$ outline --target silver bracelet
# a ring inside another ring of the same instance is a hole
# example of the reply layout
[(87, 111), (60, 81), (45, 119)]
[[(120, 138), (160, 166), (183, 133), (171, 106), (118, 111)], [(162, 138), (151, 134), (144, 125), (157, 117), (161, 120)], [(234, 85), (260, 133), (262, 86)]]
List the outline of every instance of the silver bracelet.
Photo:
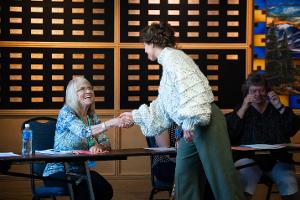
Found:
[(101, 124), (102, 130), (103, 132), (107, 130), (107, 128), (105, 122), (102, 122)]

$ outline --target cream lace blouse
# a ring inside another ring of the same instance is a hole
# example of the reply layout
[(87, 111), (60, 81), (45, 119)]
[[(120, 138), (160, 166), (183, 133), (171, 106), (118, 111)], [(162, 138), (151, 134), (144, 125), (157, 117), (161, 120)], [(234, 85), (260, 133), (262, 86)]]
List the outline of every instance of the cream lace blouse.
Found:
[(158, 63), (162, 65), (163, 71), (157, 98), (148, 106), (144, 104), (137, 109), (132, 111), (134, 122), (140, 126), (142, 131), (145, 136), (153, 136), (161, 133), (166, 129), (170, 127), (173, 121), (179, 125), (182, 126), (183, 130), (189, 130), (193, 131), (197, 125), (205, 126), (205, 125), (209, 124), (211, 115), (211, 104), (214, 100), (212, 91), (207, 79), (200, 70), (193, 60), (187, 55), (183, 51), (172, 48), (166, 47), (161, 52), (158, 57)]

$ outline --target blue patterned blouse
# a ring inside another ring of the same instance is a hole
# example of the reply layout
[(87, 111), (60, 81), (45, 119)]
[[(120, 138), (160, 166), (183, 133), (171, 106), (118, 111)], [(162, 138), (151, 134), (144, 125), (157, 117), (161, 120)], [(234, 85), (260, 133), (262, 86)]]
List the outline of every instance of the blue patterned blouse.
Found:
[[(60, 110), (58, 117), (56, 127), (54, 146), (54, 149), (58, 151), (79, 150), (89, 150), (87, 139), (92, 136), (91, 127), (84, 124), (82, 120), (78, 117), (73, 109), (66, 105)], [(48, 176), (55, 173), (60, 172), (65, 172), (63, 163), (48, 163), (44, 171), (43, 176)], [(82, 166), (77, 163), (70, 163), (70, 171), (76, 173), (80, 173), (84, 170)], [(100, 134), (97, 139), (99, 144), (110, 145), (109, 138), (104, 134)], [(101, 122), (96, 114), (88, 116), (90, 120), (90, 125), (95, 125), (101, 123)]]

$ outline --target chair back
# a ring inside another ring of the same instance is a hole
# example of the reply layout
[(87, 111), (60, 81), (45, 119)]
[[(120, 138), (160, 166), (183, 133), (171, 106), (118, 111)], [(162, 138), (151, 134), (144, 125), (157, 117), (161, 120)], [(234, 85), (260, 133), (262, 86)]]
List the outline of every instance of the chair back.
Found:
[(148, 147), (153, 148), (158, 147), (156, 143), (155, 137), (153, 136), (149, 137), (146, 137), (146, 139)]
[[(32, 131), (32, 151), (35, 152), (35, 150), (42, 150), (49, 149), (53, 148), (54, 144), (54, 139), (56, 126), (56, 122), (57, 120), (55, 118), (42, 116), (40, 117), (35, 117), (30, 119), (26, 121), (22, 124), (22, 129), (24, 129), (25, 125), (25, 124), (29, 124)], [(38, 163), (32, 165), (32, 172), (37, 175), (42, 175), (45, 167), (47, 163)]]
[[(161, 191), (168, 191), (170, 195), (173, 187), (173, 182), (166, 182), (161, 180), (158, 174), (155, 173), (154, 166), (155, 160), (157, 160), (156, 162), (157, 165), (157, 161), (159, 162), (159, 161), (163, 155), (152, 155), (150, 156), (151, 166), (151, 176), (152, 190), (149, 198), (150, 200), (153, 199), (155, 194)], [(152, 137), (146, 137), (146, 142), (147, 140), (148, 147), (153, 148), (158, 147), (156, 140), (154, 136), (150, 136)], [(159, 169), (160, 171), (163, 169)]]
[[(57, 119), (50, 117), (43, 116), (39, 117), (35, 117), (23, 122), (21, 129), (24, 130), (25, 124), (29, 124), (32, 131), (32, 151), (41, 150), (52, 149), (54, 146), (54, 141)], [(56, 199), (56, 196), (69, 196), (69, 192), (62, 187), (54, 187), (40, 186), (36, 186), (35, 178), (31, 177), (31, 187), (33, 199), (48, 198)], [(42, 176), (42, 175), (47, 163), (41, 162), (37, 163), (32, 161), (30, 164), (30, 174), (33, 175)]]

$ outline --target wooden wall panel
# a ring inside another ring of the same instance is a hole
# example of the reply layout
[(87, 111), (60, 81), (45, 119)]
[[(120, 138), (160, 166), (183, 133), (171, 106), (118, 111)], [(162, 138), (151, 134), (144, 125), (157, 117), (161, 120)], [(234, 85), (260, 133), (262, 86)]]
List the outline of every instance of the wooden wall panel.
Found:
[[(130, 20), (125, 23), (126, 19), (137, 18), (134, 14), (128, 16), (127, 10), (120, 7), (121, 3), (130, 7), (136, 7), (136, 5), (128, 5), (125, 0), (104, 0), (98, 2), (105, 2), (109, 4), (100, 4), (110, 11), (104, 16), (101, 10), (94, 10), (92, 17), (100, 16), (104, 17), (104, 21), (99, 18), (92, 22), (84, 20), (84, 27), (94, 22), (94, 26), (88, 28), (89, 35), (85, 38), (80, 36), (80, 32), (68, 32), (60, 20), (54, 20), (50, 28), (63, 27), (66, 35), (57, 37), (52, 35), (46, 39), (45, 35), (52, 33), (44, 30), (42, 35), (35, 35), (42, 32), (35, 31), (31, 32), (27, 31), (18, 34), (18, 30), (13, 30), (16, 34), (9, 35), (9, 29), (26, 29), (22, 21), (31, 23), (30, 27), (41, 27), (41, 23), (52, 23), (52, 19), (31, 19), (27, 18), (20, 21), (20, 17), (11, 17), (9, 26), (1, 26), (2, 32), (5, 36), (0, 39), (0, 48), (5, 50), (10, 49), (26, 51), (42, 49), (48, 52), (59, 49), (63, 52), (74, 49), (84, 52), (100, 52), (104, 49), (109, 49), (109, 59), (107, 67), (111, 69), (104, 79), (110, 79), (108, 93), (112, 96), (105, 106), (100, 102), (96, 108), (101, 119), (106, 120), (137, 107), (141, 102), (129, 106), (122, 100), (126, 92), (121, 85), (122, 80), (128, 80), (128, 76), (124, 74), (121, 68), (134, 68), (135, 66), (122, 65), (122, 57), (121, 52), (133, 50), (137, 52), (143, 53), (143, 44), (139, 43), (135, 33), (127, 37), (130, 32), (136, 32), (142, 27), (146, 26), (152, 20)], [(210, 9), (204, 14), (212, 20), (204, 23), (203, 19), (199, 20), (192, 20), (184, 21), (183, 17), (177, 15), (175, 11), (168, 11), (164, 9), (160, 12), (172, 15), (169, 21), (183, 37), (182, 43), (178, 43), (180, 48), (195, 56), (195, 52), (210, 52), (217, 51), (221, 54), (226, 51), (235, 52), (242, 52), (242, 62), (234, 64), (240, 68), (238, 76), (240, 82), (251, 71), (252, 55), (252, 22), (253, 0), (240, 1), (214, 1), (221, 2), (216, 5), (209, 4)], [(3, 105), (0, 110), (0, 151), (7, 151), (20, 152), (21, 146), (21, 134), (20, 127), (22, 122), (31, 117), (39, 115), (43, 115), (56, 117), (58, 112), (59, 104), (55, 109), (46, 108), (40, 109), (33, 109), (29, 107), (21, 110), (8, 105)], [(138, 158), (130, 158), (126, 161), (106, 161), (97, 164), (96, 170), (109, 177), (119, 179), (145, 176), (149, 177), (150, 169), (150, 162), (148, 157), (140, 157)], [(139, 128), (135, 126), (130, 129), (121, 129), (117, 128), (107, 131), (114, 149), (146, 147), (146, 141)], [(200, 26), (206, 26), (201, 32), (205, 35), (190, 33), (179, 27), (183, 24), (189, 27), (190, 32), (194, 32)], [(50, 62), (45, 62), (35, 54), (35, 59), (43, 62), (29, 63), (38, 71), (41, 63), (46, 67)], [(71, 22), (70, 27), (79, 27), (83, 26), (77, 16)], [(22, 7), (21, 2), (17, 0), (11, 0), (19, 5), (15, 8), (12, 15), (20, 15), (18, 7)], [(100, 68), (99, 71), (88, 71), (90, 77), (103, 75)], [(9, 0), (1, 1), (0, 7), (6, 12)], [(196, 11), (190, 12), (185, 7), (185, 11), (194, 19), (198, 15)], [(217, 64), (210, 64), (205, 61), (208, 70), (215, 70)], [(0, 54), (1, 62), (0, 69), (3, 76), (3, 71), (5, 58)], [(233, 20), (216, 19), (225, 13)], [(82, 66), (70, 64), (65, 65), (80, 71)], [(101, 36), (100, 32), (93, 32), (100, 35), (92, 35), (93, 31), (101, 31), (106, 27), (108, 31)], [(0, 79), (0, 91), (3, 96), (3, 88), (8, 86), (3, 84), (3, 79)], [(28, 171), (27, 166), (19, 165), (16, 170), (23, 171)], [(213, 84), (214, 92), (217, 93), (222, 86)], [(188, 7), (197, 11), (198, 5), (192, 3)], [(205, 1), (190, 1), (191, 2), (201, 2), (201, 10), (203, 13)], [(240, 2), (242, 9), (236, 4), (227, 5), (227, 2)], [(79, 10), (74, 10), (72, 17), (81, 15)], [(241, 10), (241, 19), (236, 14), (233, 10)], [(155, 11), (151, 11), (151, 17), (158, 19)], [(293, 139), (300, 144), (300, 134)], [(13, 70), (20, 70), (18, 65), (12, 65)], [(37, 16), (42, 15), (38, 9), (34, 9)], [(167, 1), (151, 1), (155, 2), (161, 2), (167, 7)], [(223, 25), (227, 27), (225, 32), (220, 29)], [(12, 91), (19, 92), (20, 88), (16, 87)], [(2, 19), (1, 23), (8, 23), (7, 19)], [(39, 92), (40, 88), (34, 88), (35, 92)], [(230, 32), (239, 32), (238, 36)], [(147, 2), (131, 0), (130, 2)], [(36, 5), (44, 3), (40, 0)], [(77, 7), (82, 7), (82, 3), (79, 3)], [(191, 34), (191, 42), (187, 34)], [(159, 4), (154, 6), (159, 10)], [(219, 37), (213, 32), (219, 32)], [(229, 102), (224, 108), (229, 108)], [(62, 14), (56, 13), (55, 15), (63, 16)], [(59, 58), (58, 54), (52, 58)], [(72, 60), (65, 60), (66, 64)], [(145, 63), (139, 61), (140, 66)], [(53, 67), (61, 68), (57, 64)], [(159, 82), (155, 80), (155, 87)], [(221, 8), (224, 2), (226, 7)], [(107, 17), (114, 13), (112, 18)], [(97, 55), (93, 58), (102, 58)], [(225, 10), (233, 8), (230, 12)], [(156, 90), (154, 86), (150, 91)], [(55, 4), (52, 0), (51, 7)], [(151, 65), (149, 69), (155, 69)], [(150, 102), (148, 97), (146, 103)], [(169, 18), (164, 14), (165, 19)], [(86, 3), (91, 1), (81, 1)], [(180, 10), (176, 4), (176, 9)], [(57, 10), (52, 13), (62, 11)], [(54, 33), (59, 34), (59, 30)], [(296, 157), (300, 160), (300, 156)]]
[[(122, 175), (142, 175), (149, 174), (150, 168), (150, 162), (149, 157), (134, 157), (124, 161), (120, 161), (120, 169), (119, 174)], [(146, 139), (145, 138), (142, 134), (139, 127), (135, 126), (129, 129), (122, 129), (120, 133), (120, 149), (134, 148), (147, 147)]]

